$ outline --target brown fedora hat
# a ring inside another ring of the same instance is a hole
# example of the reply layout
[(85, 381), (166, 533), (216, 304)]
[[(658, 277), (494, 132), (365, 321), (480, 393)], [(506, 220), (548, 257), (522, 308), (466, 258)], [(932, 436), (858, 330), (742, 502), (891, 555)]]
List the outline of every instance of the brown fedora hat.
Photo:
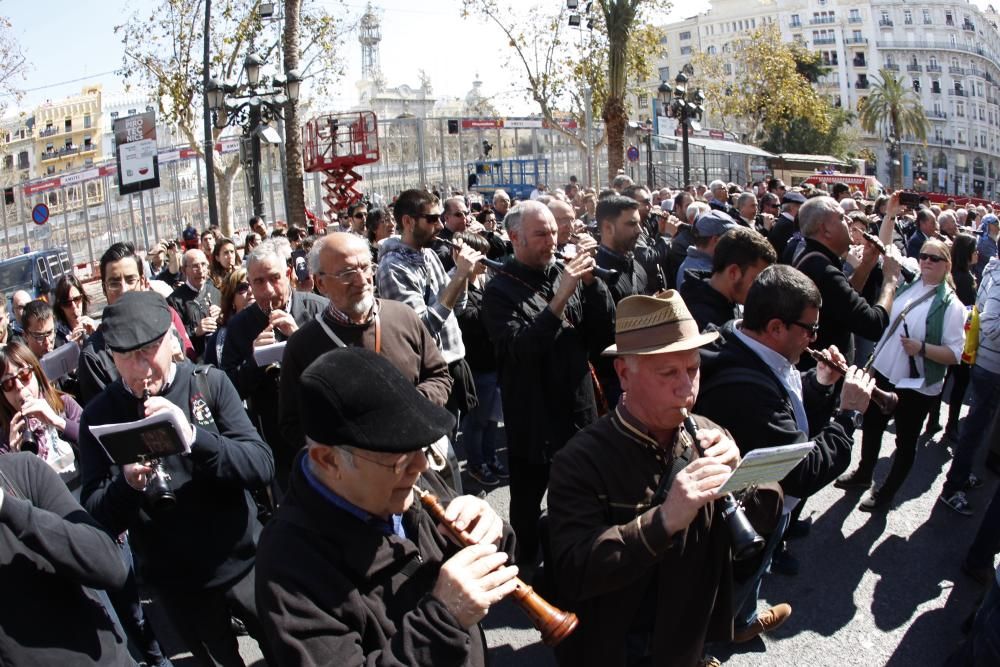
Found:
[(617, 306), (615, 343), (603, 351), (602, 355), (613, 356), (636, 354), (655, 354), (691, 350), (707, 344), (718, 338), (718, 332), (700, 333), (696, 322), (678, 292), (674, 290), (664, 290), (653, 296), (637, 295), (626, 297)]

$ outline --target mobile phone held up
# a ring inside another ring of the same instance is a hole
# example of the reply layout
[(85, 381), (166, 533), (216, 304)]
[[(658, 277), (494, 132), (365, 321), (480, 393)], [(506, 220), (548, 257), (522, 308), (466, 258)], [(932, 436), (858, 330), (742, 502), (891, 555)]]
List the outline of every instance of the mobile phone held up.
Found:
[(899, 199), (901, 205), (909, 209), (915, 210), (919, 207), (921, 195), (916, 192), (907, 192), (900, 192)]

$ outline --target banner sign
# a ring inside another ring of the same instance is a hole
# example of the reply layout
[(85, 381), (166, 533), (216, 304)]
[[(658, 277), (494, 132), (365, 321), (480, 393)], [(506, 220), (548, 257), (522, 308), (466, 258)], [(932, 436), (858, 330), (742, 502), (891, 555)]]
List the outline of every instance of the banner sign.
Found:
[(149, 111), (113, 120), (113, 126), (118, 177), (119, 194), (129, 194), (159, 187), (160, 183), (156, 139), (155, 112)]

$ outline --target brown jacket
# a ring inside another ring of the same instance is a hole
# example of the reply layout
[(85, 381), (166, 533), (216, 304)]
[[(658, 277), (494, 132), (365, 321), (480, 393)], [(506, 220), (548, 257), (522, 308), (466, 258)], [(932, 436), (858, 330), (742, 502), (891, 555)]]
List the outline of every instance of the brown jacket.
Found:
[[(581, 622), (576, 632), (556, 650), (561, 665), (614, 667), (626, 665), (626, 643), (629, 635), (651, 636), (651, 664), (678, 667), (696, 665), (703, 656), (704, 642), (731, 639), (733, 610), (729, 534), (722, 521), (716, 519), (713, 505), (704, 506), (679, 540), (668, 537), (656, 507), (651, 504), (662, 475), (671, 469), (671, 453), (658, 457), (650, 439), (624, 425), (617, 409), (577, 434), (553, 459), (548, 499), (551, 550), (560, 603), (576, 612)], [(676, 450), (692, 444), (687, 434), (679, 430)], [(699, 427), (717, 427), (714, 423), (696, 417)]]

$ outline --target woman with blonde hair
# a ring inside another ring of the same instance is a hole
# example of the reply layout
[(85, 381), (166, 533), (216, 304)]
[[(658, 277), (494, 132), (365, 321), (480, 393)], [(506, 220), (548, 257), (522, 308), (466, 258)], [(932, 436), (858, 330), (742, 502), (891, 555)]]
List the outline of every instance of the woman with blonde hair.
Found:
[(858, 509), (869, 512), (888, 507), (911, 469), (923, 423), (942, 390), (947, 369), (960, 361), (964, 343), (965, 308), (955, 293), (951, 276), (951, 254), (946, 244), (938, 239), (927, 239), (918, 253), (920, 273), (913, 281), (899, 288), (893, 302), (888, 327), (877, 344), (872, 359), (871, 370), (879, 388), (895, 391), (900, 399), (892, 415), (885, 415), (873, 401), (864, 415), (861, 461), (857, 470), (838, 479), (837, 486), (844, 488), (871, 486), (884, 432), (890, 419), (895, 421), (896, 449), (889, 474), (879, 488), (872, 487), (862, 500)]

